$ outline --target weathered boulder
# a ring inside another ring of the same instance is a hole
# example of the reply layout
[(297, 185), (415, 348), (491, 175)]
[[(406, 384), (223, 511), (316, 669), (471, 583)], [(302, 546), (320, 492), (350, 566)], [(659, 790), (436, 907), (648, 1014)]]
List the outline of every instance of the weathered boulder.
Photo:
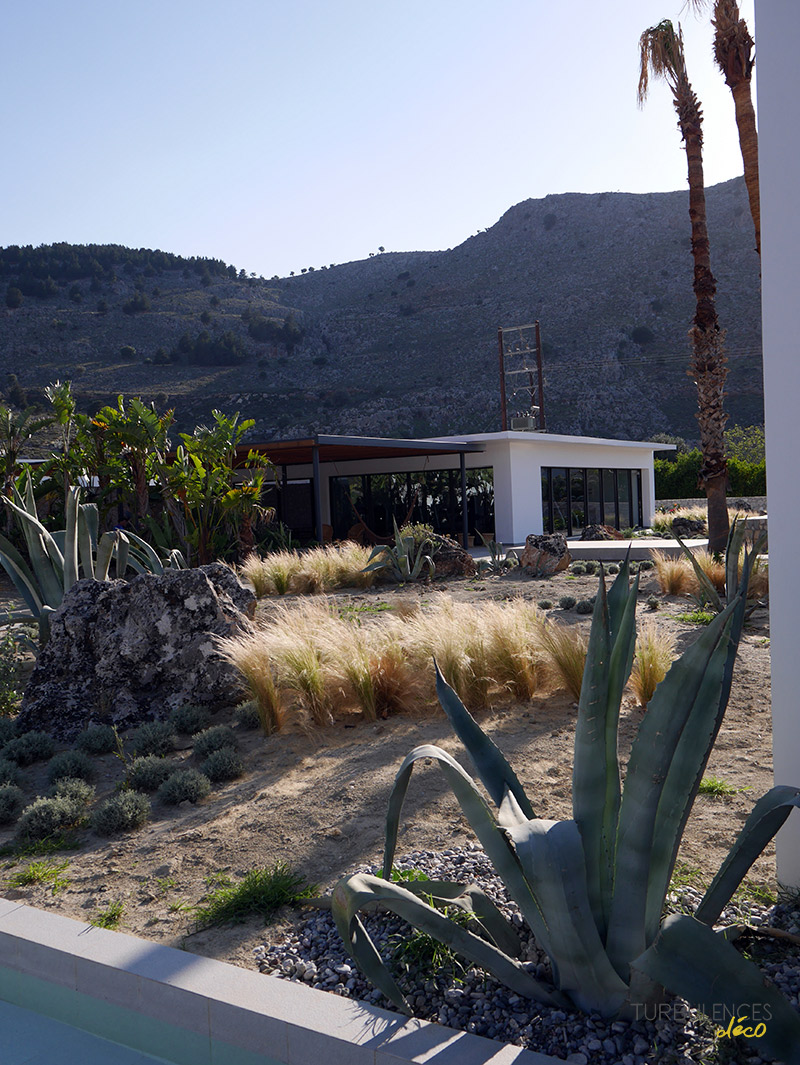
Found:
[(108, 723), (124, 729), (148, 720), (166, 717), (175, 707), (191, 702), (216, 708), (235, 704), (239, 696), (238, 673), (216, 652), (214, 638), (247, 629), (255, 607), (255, 596), (240, 584), (229, 567), (216, 563), (198, 569), (167, 571), (161, 576), (143, 574), (130, 581), (79, 580), (66, 595), (60, 608), (52, 615), (50, 639), (40, 654), (23, 697), (20, 722), (25, 729), (42, 729), (68, 741), (90, 723)]
[(580, 539), (584, 541), (600, 541), (619, 540), (623, 538), (620, 531), (610, 526), (606, 525), (593, 524), (585, 527), (582, 532)]
[(525, 546), (520, 557), (520, 566), (528, 573), (533, 576), (548, 577), (567, 568), (571, 560), (565, 535), (559, 533), (541, 535), (531, 534), (526, 537)]
[(435, 532), (431, 538), (432, 542), (431, 554), (435, 565), (435, 577), (475, 576), (477, 570), (477, 566), (475, 561), (467, 550), (462, 547), (454, 539)]
[(705, 520), (701, 518), (697, 519), (686, 516), (680, 516), (673, 518), (671, 525), (673, 534), (683, 539), (695, 537), (702, 537), (707, 535), (707, 526)]

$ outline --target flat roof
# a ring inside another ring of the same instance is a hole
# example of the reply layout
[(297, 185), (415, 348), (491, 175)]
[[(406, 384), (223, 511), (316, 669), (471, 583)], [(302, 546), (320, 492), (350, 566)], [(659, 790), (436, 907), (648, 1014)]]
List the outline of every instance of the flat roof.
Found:
[(237, 458), (243, 461), (251, 450), (265, 456), (275, 465), (302, 465), (311, 463), (316, 448), (321, 463), (363, 459), (402, 457), (412, 455), (453, 454), (485, 451), (485, 445), (477, 439), (445, 438), (439, 440), (378, 438), (318, 434), (312, 437), (241, 445), (237, 450)]

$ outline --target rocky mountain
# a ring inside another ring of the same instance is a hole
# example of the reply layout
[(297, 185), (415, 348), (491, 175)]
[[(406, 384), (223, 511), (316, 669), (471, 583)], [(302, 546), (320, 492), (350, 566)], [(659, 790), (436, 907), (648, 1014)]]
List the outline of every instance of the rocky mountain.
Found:
[[(49, 381), (71, 378), (82, 408), (91, 410), (123, 391), (175, 408), (180, 429), (189, 429), (216, 407), (257, 419), (253, 438), (291, 437), (321, 432), (408, 436), (497, 430), (500, 426), (496, 329), (540, 320), (543, 339), (547, 425), (554, 432), (644, 439), (663, 431), (696, 438), (694, 386), (686, 374), (693, 303), (687, 191), (662, 194), (566, 194), (525, 201), (508, 210), (494, 226), (443, 252), (384, 252), (360, 261), (324, 267), (286, 278), (255, 278), (215, 260), (188, 260), (162, 253), (103, 247), (8, 248), (0, 251), (0, 285), (7, 305), (0, 312), (0, 384), (11, 401), (35, 400)], [(731, 425), (763, 421), (759, 266), (742, 178), (707, 189), (712, 265), (717, 276), (719, 319), (727, 331), (730, 371), (727, 402)]]

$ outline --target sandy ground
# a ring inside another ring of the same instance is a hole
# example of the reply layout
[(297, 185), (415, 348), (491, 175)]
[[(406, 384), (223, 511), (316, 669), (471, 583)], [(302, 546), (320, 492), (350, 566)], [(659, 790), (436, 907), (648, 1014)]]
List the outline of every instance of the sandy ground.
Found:
[[(280, 924), (266, 931), (261, 920), (198, 932), (191, 912), (222, 873), (236, 881), (249, 870), (284, 860), (326, 890), (344, 873), (381, 858), (386, 800), (396, 771), (405, 754), (418, 743), (436, 743), (470, 766), (441, 711), (413, 717), (394, 717), (373, 725), (351, 718), (310, 734), (295, 726), (267, 740), (258, 732), (239, 733), (247, 774), (240, 780), (217, 789), (204, 802), (175, 809), (154, 805), (153, 822), (133, 834), (107, 842), (86, 831), (78, 849), (53, 855), (51, 860), (68, 862), (63, 874), (70, 882), (54, 894), (49, 886), (8, 887), (8, 876), (31, 860), (7, 855), (0, 860), (0, 891), (7, 896), (86, 921), (115, 902), (124, 904), (120, 930), (251, 968), (253, 947), (280, 933)], [(768, 622), (766, 610), (758, 610), (744, 632), (731, 701), (707, 771), (742, 789), (728, 798), (698, 797), (679, 857), (711, 879), (755, 801), (772, 785)], [(572, 751), (576, 706), (562, 690), (525, 704), (499, 706), (476, 716), (506, 754), (531, 797), (538, 816), (570, 818)], [(535, 601), (571, 594), (581, 598), (595, 593), (597, 578), (557, 576), (546, 582), (509, 575), (478, 580), (463, 579), (399, 588), (387, 587), (331, 597), (352, 602), (414, 600), (424, 605), (444, 595), (476, 602), (522, 595)], [(398, 853), (465, 844), (473, 835), (435, 768), (416, 773), (407, 799)], [(692, 608), (689, 601), (665, 596), (655, 615), (645, 608), (645, 599), (656, 589), (655, 578), (643, 575), (639, 611), (676, 631), (680, 650), (699, 634), (698, 628), (674, 617)], [(111, 794), (122, 773), (119, 760), (110, 754), (99, 760), (98, 795)], [(620, 732), (623, 759), (643, 711), (626, 695)], [(771, 848), (754, 864), (750, 879), (774, 888), (774, 860)], [(551, 611), (560, 622), (588, 627), (589, 621), (572, 611)], [(176, 756), (191, 758), (190, 742)], [(46, 789), (43, 767), (39, 769), (41, 792)], [(11, 831), (4, 831), (0, 845), (10, 841)]]

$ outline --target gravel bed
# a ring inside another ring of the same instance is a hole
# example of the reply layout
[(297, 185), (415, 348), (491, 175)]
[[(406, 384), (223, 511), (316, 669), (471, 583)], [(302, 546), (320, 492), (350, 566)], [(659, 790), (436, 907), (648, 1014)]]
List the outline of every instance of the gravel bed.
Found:
[[(714, 1040), (714, 1025), (681, 1000), (672, 1000), (660, 1007), (649, 1007), (645, 1015), (632, 1021), (609, 1021), (597, 1015), (556, 1009), (519, 997), (482, 971), (450, 964), (431, 970), (430, 965), (418, 966), (409, 958), (405, 974), (395, 974), (416, 1016), (454, 1028), (535, 1050), (580, 1065), (708, 1065), (717, 1061), (758, 1065), (763, 1059), (737, 1040)], [(390, 1009), (395, 1009), (360, 973), (345, 950), (329, 912), (312, 910), (281, 943), (258, 946), (253, 952), (261, 972)], [(536, 977), (549, 979), (548, 958), (537, 948), (528, 929), (481, 849), (473, 844), (473, 848), (413, 852), (398, 860), (397, 867), (421, 870), (431, 878), (479, 883), (517, 928), (524, 946), (522, 960)], [(761, 968), (797, 1009), (800, 990), (800, 949), (779, 941), (761, 938), (747, 947), (752, 956), (757, 953)], [(749, 902), (725, 911), (720, 923), (767, 924), (800, 935), (800, 911), (780, 904), (770, 908)], [(364, 922), (384, 958), (408, 938), (409, 925), (392, 914), (369, 916)], [(691, 912), (702, 897), (698, 891), (686, 886), (668, 896), (668, 904), (674, 911)]]

